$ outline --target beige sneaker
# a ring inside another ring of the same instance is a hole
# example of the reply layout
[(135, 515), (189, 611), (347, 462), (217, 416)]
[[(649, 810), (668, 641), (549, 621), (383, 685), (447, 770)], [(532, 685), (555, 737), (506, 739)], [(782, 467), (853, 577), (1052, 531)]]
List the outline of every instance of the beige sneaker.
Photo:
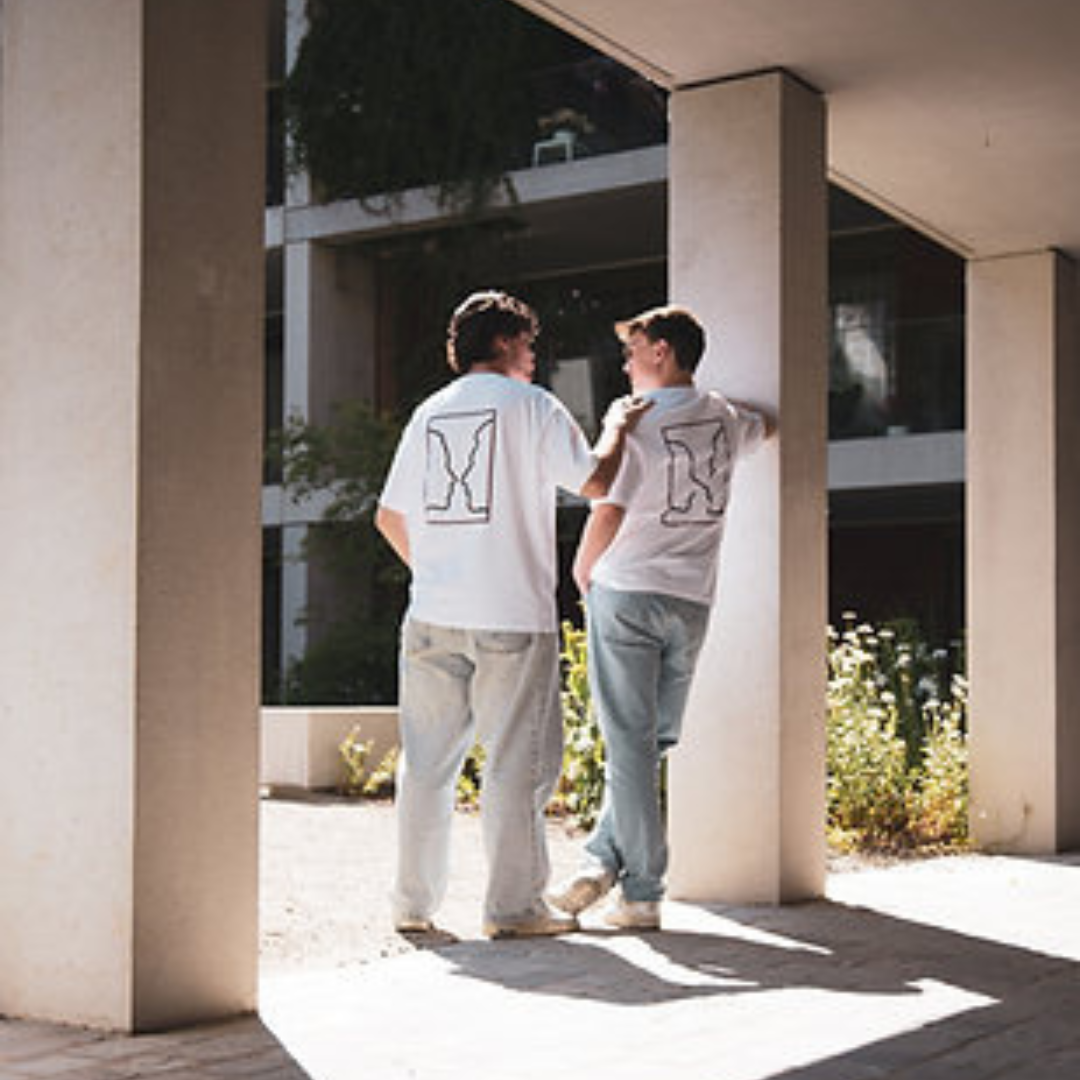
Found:
[(621, 929), (634, 929), (647, 930), (660, 928), (660, 903), (656, 901), (632, 901), (619, 896), (604, 913), (604, 921), (610, 926)]
[(561, 913), (545, 905), (543, 909), (518, 918), (499, 920), (486, 920), (482, 931), (488, 938), (499, 939), (556, 935), (574, 932), (578, 929), (578, 922), (574, 916)]
[(558, 909), (573, 915), (577, 915), (589, 908), (610, 892), (614, 885), (616, 878), (614, 873), (603, 868), (589, 868), (582, 871), (547, 894), (547, 900)]

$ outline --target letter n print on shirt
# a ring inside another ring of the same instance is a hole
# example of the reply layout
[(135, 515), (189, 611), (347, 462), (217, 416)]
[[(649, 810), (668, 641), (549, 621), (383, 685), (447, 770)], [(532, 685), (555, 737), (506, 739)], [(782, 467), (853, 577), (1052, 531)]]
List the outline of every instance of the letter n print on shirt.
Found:
[(485, 524), (491, 520), (496, 432), (496, 410), (489, 410), (433, 415), (428, 422), (426, 432), (426, 458), (424, 496), (426, 521), (432, 524)]
[(660, 521), (666, 526), (701, 525), (715, 524), (723, 517), (727, 502), (731, 471), (731, 456), (726, 428), (722, 421), (718, 419), (670, 425), (662, 428), (661, 433), (668, 456), (668, 477), (666, 507)]

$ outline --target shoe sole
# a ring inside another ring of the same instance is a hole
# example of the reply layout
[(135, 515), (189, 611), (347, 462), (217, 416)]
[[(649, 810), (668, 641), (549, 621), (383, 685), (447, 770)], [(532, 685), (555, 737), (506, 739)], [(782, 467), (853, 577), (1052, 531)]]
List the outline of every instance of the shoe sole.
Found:
[(615, 903), (604, 912), (603, 920), (607, 926), (617, 929), (628, 930), (659, 930), (661, 925), (661, 916), (658, 905), (651, 905), (651, 911), (646, 903), (627, 905)]
[(660, 930), (661, 926), (659, 920), (650, 920), (628, 921), (605, 918), (604, 922), (608, 927), (621, 930)]
[(542, 926), (528, 925), (517, 926), (509, 925), (485, 924), (483, 928), (484, 935), (493, 940), (504, 940), (516, 938), (555, 936), (576, 932), (579, 928), (576, 920), (566, 925), (556, 924), (546, 924)]

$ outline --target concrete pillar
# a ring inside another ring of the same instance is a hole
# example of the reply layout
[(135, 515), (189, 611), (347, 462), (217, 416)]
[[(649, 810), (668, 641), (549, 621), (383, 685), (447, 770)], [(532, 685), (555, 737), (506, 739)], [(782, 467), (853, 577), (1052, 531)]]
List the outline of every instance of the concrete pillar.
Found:
[[(361, 249), (296, 240), (285, 245), (286, 314), (284, 414), (323, 426), (332, 421), (336, 403), (359, 399), (375, 402), (378, 390), (377, 355), (377, 293), (373, 262)], [(282, 576), (282, 671), (304, 654), (332, 614), (338, 599), (336, 588), (306, 550), (310, 523), (292, 523), (285, 525)]]
[(286, 418), (295, 417), (305, 422), (310, 419), (310, 382), (309, 378), (312, 292), (314, 244), (305, 241), (286, 244), (284, 254), (285, 310), (284, 365), (284, 411)]
[(824, 700), (826, 600), (826, 203), (824, 103), (819, 95), (781, 72), (674, 93), (670, 157), (671, 296), (700, 313), (710, 340), (698, 382), (777, 412), (781, 434), (737, 470), (724, 544), (717, 604), (688, 709), (683, 743), (671, 762), (672, 895), (691, 899), (778, 903), (820, 894), (824, 884)]
[(374, 268), (371, 259), (355, 247), (312, 244), (310, 265), (308, 383), (310, 419), (323, 425), (333, 418), (334, 406), (341, 401), (361, 399), (374, 403), (376, 392), (376, 368), (377, 299)]
[(260, 481), (264, 4), (209, 0), (4, 0), (0, 132), (0, 504), (5, 508), (0, 555), (0, 1014), (147, 1031), (254, 1008), (257, 965), (257, 862), (259, 495)]
[(287, 672), (291, 664), (305, 655), (308, 643), (307, 625), (304, 618), (308, 603), (308, 567), (306, 553), (308, 525), (287, 522), (282, 525), (281, 608), (281, 670), (283, 674)]
[(284, 409), (286, 415), (322, 425), (332, 420), (334, 404), (349, 399), (373, 400), (376, 392), (377, 296), (374, 270), (370, 258), (356, 248), (299, 241), (285, 245), (285, 307), (286, 317)]
[(1080, 574), (1080, 459), (1075, 446), (1075, 423), (1080, 411), (1080, 306), (1075, 265), (1053, 251), (971, 262), (968, 271), (968, 574), (972, 821), (975, 838), (986, 847), (1043, 854), (1080, 845)]
[[(310, 419), (310, 380), (309, 376), (312, 290), (312, 270), (313, 244), (306, 241), (286, 244), (284, 251), (285, 308), (284, 335), (283, 409), (286, 420), (293, 418), (306, 422)], [(303, 656), (307, 646), (307, 634), (303, 619), (307, 604), (307, 566), (304, 554), (308, 525), (291, 523), (283, 525), (282, 535), (281, 670), (285, 674), (293, 661)]]

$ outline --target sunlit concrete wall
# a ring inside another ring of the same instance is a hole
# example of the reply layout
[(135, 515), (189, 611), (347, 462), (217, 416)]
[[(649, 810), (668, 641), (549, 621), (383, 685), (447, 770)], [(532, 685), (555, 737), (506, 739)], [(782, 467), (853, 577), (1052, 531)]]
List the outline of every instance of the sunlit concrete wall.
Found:
[(971, 687), (972, 824), (977, 841), (987, 846), (1011, 851), (1045, 853), (1080, 845), (1080, 706), (1080, 458), (1072, 445), (1080, 406), (1080, 347), (1076, 264), (1052, 251), (973, 261), (969, 266), (968, 388), (969, 660)]
[(261, 397), (263, 6), (199, 0), (6, 0), (2, 12), (3, 81), (0, 95), (0, 503), (6, 508), (0, 562), (0, 821), (0, 1012), (124, 1029), (148, 1029), (249, 1009), (254, 1005), (257, 947), (257, 645)]

